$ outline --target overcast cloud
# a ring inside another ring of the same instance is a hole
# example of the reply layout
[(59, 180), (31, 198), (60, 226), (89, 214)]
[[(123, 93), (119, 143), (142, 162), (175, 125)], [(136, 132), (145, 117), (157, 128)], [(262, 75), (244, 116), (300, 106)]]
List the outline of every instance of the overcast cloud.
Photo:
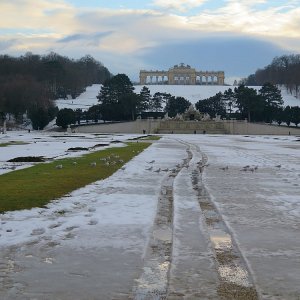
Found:
[(20, 55), (28, 51), (43, 54), (53, 51), (76, 58), (90, 54), (100, 61), (114, 73), (125, 72), (134, 80), (138, 79), (139, 69), (168, 68), (181, 62), (185, 62), (197, 68), (201, 68), (211, 62), (211, 69), (225, 70), (226, 77), (247, 76), (258, 68), (269, 64), (275, 55), (300, 52), (300, 1), (229, 0), (225, 1), (185, 0), (167, 0), (139, 1), (133, 0), (125, 1), (89, 1), (89, 6), (85, 6), (86, 1), (72, 0), (16, 0), (12, 1), (0, 1), (0, 54)]

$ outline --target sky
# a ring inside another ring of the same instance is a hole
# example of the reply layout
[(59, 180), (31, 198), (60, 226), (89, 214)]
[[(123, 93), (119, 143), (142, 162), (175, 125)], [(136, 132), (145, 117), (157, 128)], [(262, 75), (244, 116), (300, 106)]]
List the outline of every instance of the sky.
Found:
[(176, 64), (183, 63), (190, 65), (198, 70), (224, 71), (227, 82), (234, 78), (246, 77), (269, 64), (275, 56), (300, 53), (300, 0), (271, 1), (261, 0), (105, 0), (0, 0), (0, 53), (18, 56), (29, 52), (44, 55), (53, 51), (76, 59), (89, 54), (101, 62), (114, 74), (125, 73), (134, 81), (138, 80), (140, 70), (167, 70)]

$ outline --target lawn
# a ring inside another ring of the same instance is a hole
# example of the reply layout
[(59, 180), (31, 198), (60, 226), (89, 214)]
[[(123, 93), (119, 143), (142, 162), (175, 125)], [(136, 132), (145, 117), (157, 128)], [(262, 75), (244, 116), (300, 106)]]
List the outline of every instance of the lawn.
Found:
[[(96, 181), (107, 178), (132, 158), (149, 146), (149, 143), (128, 143), (126, 147), (109, 148), (104, 150), (91, 153), (75, 158), (70, 158), (59, 160), (49, 163), (41, 163), (26, 169), (14, 171), (0, 176), (0, 212), (25, 209), (29, 209), (35, 207), (43, 207), (52, 200), (63, 196), (74, 190)], [(62, 164), (62, 168), (56, 168)]]
[(9, 141), (11, 142), (4, 143), (0, 143), (0, 147), (6, 147), (12, 145), (25, 145), (29, 143), (18, 141)]

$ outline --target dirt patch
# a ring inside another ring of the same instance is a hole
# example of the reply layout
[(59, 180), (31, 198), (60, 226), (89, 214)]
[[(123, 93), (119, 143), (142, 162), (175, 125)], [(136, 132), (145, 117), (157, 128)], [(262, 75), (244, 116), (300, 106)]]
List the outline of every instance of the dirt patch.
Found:
[(71, 148), (70, 148), (66, 151), (88, 151), (89, 149), (90, 148), (82, 147), (73, 147)]
[(8, 162), (45, 162), (45, 158), (42, 156), (28, 156), (26, 157), (18, 157), (8, 160)]
[(99, 143), (101, 144), (97, 144), (90, 148), (92, 148), (93, 149), (101, 147), (109, 146), (109, 144), (105, 143)]
[(205, 219), (207, 225), (210, 226), (211, 226), (219, 222), (220, 221), (219, 218), (209, 218), (209, 217)]
[(225, 264), (229, 264), (238, 258), (238, 256), (234, 254), (230, 251), (216, 251), (216, 257), (218, 262), (223, 265)]
[(224, 300), (258, 300), (258, 298), (256, 290), (252, 287), (248, 287), (242, 286), (232, 283), (228, 283), (224, 282), (226, 283), (221, 283), (219, 287), (218, 288), (218, 293), (221, 299)]
[(211, 203), (207, 202), (200, 202), (200, 206), (202, 210), (214, 210), (214, 207)]

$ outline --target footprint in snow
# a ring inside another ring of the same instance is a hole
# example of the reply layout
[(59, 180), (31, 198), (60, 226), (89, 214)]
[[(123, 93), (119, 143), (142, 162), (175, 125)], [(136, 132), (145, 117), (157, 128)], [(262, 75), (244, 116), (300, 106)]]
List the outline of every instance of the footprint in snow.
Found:
[(98, 220), (92, 219), (94, 220), (90, 220), (88, 224), (89, 225), (96, 225), (98, 222)]
[(79, 227), (80, 226), (72, 226), (65, 228), (64, 232), (65, 230), (65, 232), (69, 232)]
[(61, 223), (54, 223), (56, 224), (52, 224), (48, 226), (49, 229), (53, 229), (61, 226), (63, 224)]
[(33, 229), (31, 235), (40, 235), (44, 233), (45, 233), (45, 229), (43, 228), (36, 228), (38, 229)]

